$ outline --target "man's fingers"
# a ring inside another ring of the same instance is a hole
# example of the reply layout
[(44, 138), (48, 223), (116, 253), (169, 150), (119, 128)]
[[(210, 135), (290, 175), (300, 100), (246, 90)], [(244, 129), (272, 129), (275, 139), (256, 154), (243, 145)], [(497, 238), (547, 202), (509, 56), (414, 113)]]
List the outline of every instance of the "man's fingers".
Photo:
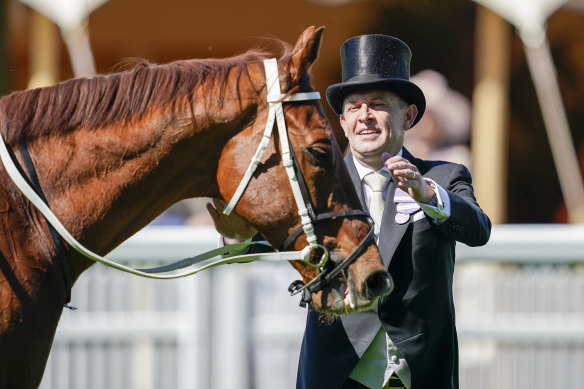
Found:
[(398, 170), (395, 170), (391, 173), (396, 176), (397, 176), (406, 180), (416, 180), (422, 177), (421, 176), (421, 175), (415, 171), (411, 169), (402, 169)]

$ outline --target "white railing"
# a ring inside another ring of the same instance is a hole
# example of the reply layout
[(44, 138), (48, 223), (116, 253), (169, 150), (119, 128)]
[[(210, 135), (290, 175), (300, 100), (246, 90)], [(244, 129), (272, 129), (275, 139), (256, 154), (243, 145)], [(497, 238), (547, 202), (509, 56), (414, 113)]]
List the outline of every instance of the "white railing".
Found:
[[(297, 306), (298, 299), (287, 296), (286, 287), (299, 276), (288, 264), (261, 263), (223, 266), (185, 279), (157, 281), (141, 279), (96, 265), (82, 275), (74, 287), (72, 303), (80, 308), (76, 311), (64, 310), (41, 388), (78, 389), (221, 388), (286, 389), (294, 387), (298, 356), (304, 325), (305, 311)], [(457, 247), (457, 265), (454, 288), (461, 353), (461, 389), (553, 388), (570, 389), (584, 387), (584, 285), (584, 226), (550, 225), (495, 225), (490, 243), (480, 248)], [(217, 235), (212, 229), (196, 227), (148, 227), (107, 256), (140, 267), (181, 259), (216, 247)]]

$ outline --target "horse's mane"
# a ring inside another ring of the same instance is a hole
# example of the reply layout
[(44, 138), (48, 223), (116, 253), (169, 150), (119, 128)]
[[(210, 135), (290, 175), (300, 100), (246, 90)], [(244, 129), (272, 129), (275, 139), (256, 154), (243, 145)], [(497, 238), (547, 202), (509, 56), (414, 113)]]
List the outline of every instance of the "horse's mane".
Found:
[[(0, 101), (0, 130), (9, 144), (22, 137), (27, 138), (64, 134), (82, 126), (93, 128), (139, 118), (153, 108), (167, 106), (178, 109), (177, 104), (192, 102), (194, 91), (206, 81), (212, 78), (213, 87), (219, 87), (221, 92), (227, 88), (229, 73), (232, 68), (238, 68), (237, 78), (246, 73), (248, 63), (260, 61), (268, 56), (264, 51), (252, 50), (241, 55), (224, 59), (207, 59), (178, 61), (162, 65), (154, 65), (143, 61), (130, 71), (101, 75), (90, 78), (78, 78), (63, 82), (54, 86), (16, 92), (4, 97)], [(215, 91), (218, 96), (224, 95)]]

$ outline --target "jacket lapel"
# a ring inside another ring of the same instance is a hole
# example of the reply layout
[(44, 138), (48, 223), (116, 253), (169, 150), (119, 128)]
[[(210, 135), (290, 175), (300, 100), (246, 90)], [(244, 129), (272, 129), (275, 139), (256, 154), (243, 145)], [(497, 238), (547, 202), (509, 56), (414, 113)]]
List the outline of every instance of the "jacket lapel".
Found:
[[(396, 222), (395, 218), (397, 213), (396, 206), (393, 200), (397, 186), (392, 179), (388, 192), (384, 212), (382, 219), (382, 225), (380, 231), (378, 247), (384, 263), (388, 268), (394, 254), (406, 231), (409, 225), (412, 221), (411, 217), (406, 223), (400, 224)], [(416, 165), (415, 158), (403, 147), (403, 157)]]
[(352, 154), (350, 152), (344, 159), (346, 165), (349, 171), (352, 181), (364, 210), (367, 210), (367, 206), (365, 203), (362, 187), (362, 184), (357, 171), (355, 165)]

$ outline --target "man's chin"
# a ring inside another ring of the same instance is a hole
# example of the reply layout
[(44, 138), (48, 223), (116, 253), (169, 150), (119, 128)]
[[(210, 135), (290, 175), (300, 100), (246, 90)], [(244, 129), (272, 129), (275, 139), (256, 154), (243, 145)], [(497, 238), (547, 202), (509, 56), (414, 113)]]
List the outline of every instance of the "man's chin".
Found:
[(376, 148), (370, 147), (372, 148), (364, 148), (358, 151), (353, 149), (351, 150), (356, 159), (365, 165), (377, 170), (383, 166), (382, 154), (387, 151), (383, 148)]

